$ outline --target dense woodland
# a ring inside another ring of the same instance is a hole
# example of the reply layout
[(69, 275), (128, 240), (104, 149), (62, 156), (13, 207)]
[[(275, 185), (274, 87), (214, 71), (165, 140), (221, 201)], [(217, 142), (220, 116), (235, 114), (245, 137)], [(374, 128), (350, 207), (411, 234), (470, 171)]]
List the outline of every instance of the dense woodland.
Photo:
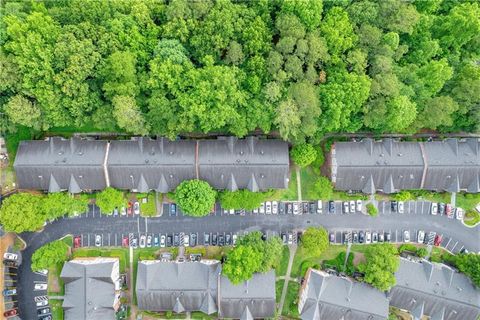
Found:
[(380, 132), (416, 132), (424, 128), (445, 132), (457, 130), (480, 131), (480, 5), (475, 1), (433, 0), (428, 1), (282, 0), (235, 1), (167, 1), (153, 0), (131, 1), (56, 0), (52, 1), (7, 1), (2, 4), (0, 35), (0, 98), (1, 126), (10, 131), (23, 125), (39, 132), (58, 127), (92, 127), (102, 130), (114, 130), (137, 134), (159, 134), (172, 138), (184, 132), (226, 132), (242, 137), (257, 128), (265, 132), (278, 131), (283, 138), (296, 143), (317, 141), (327, 132), (353, 132), (361, 130)]

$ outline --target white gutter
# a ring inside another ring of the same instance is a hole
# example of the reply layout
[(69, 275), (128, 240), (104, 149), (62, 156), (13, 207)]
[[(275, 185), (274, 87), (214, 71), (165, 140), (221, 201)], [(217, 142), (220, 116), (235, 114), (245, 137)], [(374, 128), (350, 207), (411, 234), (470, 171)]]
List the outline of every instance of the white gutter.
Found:
[(108, 155), (109, 157), (110, 142), (107, 142), (107, 145), (106, 152), (103, 164), (103, 168), (106, 181), (106, 186), (109, 187), (110, 187), (110, 181), (108, 172), (107, 167)]

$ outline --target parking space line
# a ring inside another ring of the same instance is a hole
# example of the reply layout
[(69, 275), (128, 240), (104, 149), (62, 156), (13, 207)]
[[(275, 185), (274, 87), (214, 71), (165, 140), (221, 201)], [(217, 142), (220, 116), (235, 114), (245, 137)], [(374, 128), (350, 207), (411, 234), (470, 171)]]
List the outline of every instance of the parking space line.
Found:
[(108, 235), (108, 245), (110, 248), (111, 244), (111, 238), (110, 240), (111, 236), (110, 238), (110, 232)]
[(460, 253), (464, 248), (463, 244), (462, 246), (459, 250)]
[(88, 247), (90, 247), (90, 234), (87, 234), (88, 240)]
[(453, 251), (457, 245), (458, 244), (458, 240), (454, 245), (450, 251), (452, 251), (453, 253)]
[(445, 246), (446, 249), (451, 241), (451, 238), (450, 237), (446, 245)]

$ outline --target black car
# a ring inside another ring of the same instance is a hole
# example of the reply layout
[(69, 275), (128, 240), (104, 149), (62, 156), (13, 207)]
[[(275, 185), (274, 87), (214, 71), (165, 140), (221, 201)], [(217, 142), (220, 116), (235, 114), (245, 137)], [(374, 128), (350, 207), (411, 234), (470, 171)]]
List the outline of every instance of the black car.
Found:
[(167, 235), (167, 239), (166, 244), (167, 247), (171, 247), (172, 245), (172, 235)]
[(444, 215), (445, 213), (445, 204), (443, 203), (438, 203), (438, 212), (440, 215)]
[(287, 203), (287, 213), (289, 214), (293, 214), (293, 207), (292, 203)]
[(316, 212), (315, 202), (314, 204), (313, 202), (309, 204), (310, 215), (311, 214), (315, 214)]
[(266, 241), (267, 239), (267, 235), (266, 234), (262, 232), (262, 237), (261, 235), (262, 240)]
[(357, 232), (353, 232), (353, 243), (358, 243), (359, 239), (358, 233)]
[(225, 244), (224, 239), (225, 241), (224, 236), (225, 235), (221, 234), (218, 236), (218, 245), (220, 246), (224, 246)]
[(174, 239), (173, 243), (174, 241), (174, 246), (179, 246), (180, 244), (180, 238), (178, 233), (175, 233), (174, 235)]
[(391, 211), (393, 212), (397, 212), (398, 206), (398, 205), (397, 201), (392, 201), (391, 204)]
[(225, 236), (225, 244), (228, 246), (232, 244), (231, 242), (232, 242), (231, 238), (231, 234), (227, 233)]
[(331, 232), (329, 235), (329, 239), (330, 243), (334, 243), (335, 241), (335, 233)]
[(304, 202), (303, 205), (303, 213), (309, 213), (309, 204), (306, 202)]
[(287, 241), (287, 235), (284, 233), (282, 233), (281, 236), (283, 244), (287, 244), (288, 239)]
[(189, 243), (190, 241), (189, 245), (192, 247), (193, 247), (197, 245), (197, 237), (196, 233), (192, 233), (190, 236)]
[(214, 233), (213, 232), (211, 242), (213, 246), (216, 246), (217, 244), (217, 235), (218, 234)]
[(385, 235), (385, 242), (391, 242), (391, 234), (390, 232), (386, 232)]
[(39, 317), (39, 320), (52, 320), (52, 316), (51, 315), (47, 315), (45, 316)]
[(39, 315), (43, 315), (50, 314), (51, 312), (50, 308), (48, 306), (47, 308), (39, 309), (37, 310), (37, 314)]
[(204, 245), (206, 246), (210, 245), (210, 235), (209, 233), (205, 233), (204, 236)]
[(343, 236), (344, 242), (343, 242), (344, 244), (351, 243), (351, 235), (350, 233), (346, 231), (345, 233), (344, 231), (344, 238)]
[(286, 206), (284, 202), (280, 202), (279, 205), (279, 214), (285, 214), (286, 212)]
[(329, 201), (329, 213), (334, 213), (335, 211), (335, 205), (334, 201)]
[(363, 231), (360, 231), (359, 234), (359, 243), (364, 243), (365, 239), (365, 235)]

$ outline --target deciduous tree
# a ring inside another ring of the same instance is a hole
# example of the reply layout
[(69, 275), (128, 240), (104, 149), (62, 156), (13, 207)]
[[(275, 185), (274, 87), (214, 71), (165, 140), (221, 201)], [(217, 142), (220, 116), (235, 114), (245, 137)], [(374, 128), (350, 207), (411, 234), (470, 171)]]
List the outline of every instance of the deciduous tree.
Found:
[(216, 192), (207, 182), (195, 179), (196, 180), (187, 180), (179, 184), (175, 191), (175, 200), (185, 214), (198, 217), (208, 215), (214, 206), (216, 197)]

